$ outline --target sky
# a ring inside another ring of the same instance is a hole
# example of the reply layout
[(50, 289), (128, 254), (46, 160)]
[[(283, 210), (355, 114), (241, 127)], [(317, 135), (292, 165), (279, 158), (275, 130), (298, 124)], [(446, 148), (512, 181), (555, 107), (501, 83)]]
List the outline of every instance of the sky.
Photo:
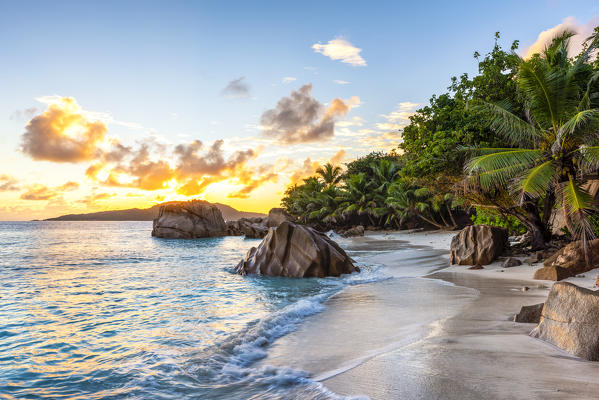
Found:
[(554, 33), (565, 27), (579, 32), (576, 44), (599, 23), (599, 1), (475, 1), (381, 2), (345, 1), (260, 2), (190, 1), (17, 2), (0, 0), (0, 94), (0, 220), (22, 220), (48, 218), (64, 214), (149, 206), (164, 201), (197, 198), (228, 204), (240, 210), (264, 212), (278, 205), (286, 187), (314, 173), (317, 167), (329, 161), (339, 165), (374, 151), (389, 151), (401, 143), (401, 129), (415, 110), (426, 104), (432, 94), (445, 92), (452, 76), (476, 73), (475, 50), (483, 54), (492, 49), (495, 31), (501, 32), (500, 43), (508, 49), (513, 40), (520, 40), (520, 55), (541, 49)]

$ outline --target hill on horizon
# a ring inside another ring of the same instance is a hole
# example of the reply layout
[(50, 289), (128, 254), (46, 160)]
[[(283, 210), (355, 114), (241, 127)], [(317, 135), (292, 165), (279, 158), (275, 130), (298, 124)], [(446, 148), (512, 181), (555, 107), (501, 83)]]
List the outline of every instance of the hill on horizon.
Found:
[[(166, 204), (179, 203), (176, 201), (157, 204), (149, 208), (143, 209), (136, 208), (117, 210), (113, 210), (79, 214), (71, 214), (63, 215), (58, 217), (45, 219), (45, 221), (150, 221), (157, 217), (159, 207)], [(241, 218), (256, 217), (264, 217), (266, 214), (251, 212), (240, 211), (230, 206), (219, 203), (211, 203), (204, 201), (207, 204), (213, 204), (220, 210), (225, 220), (237, 220)]]

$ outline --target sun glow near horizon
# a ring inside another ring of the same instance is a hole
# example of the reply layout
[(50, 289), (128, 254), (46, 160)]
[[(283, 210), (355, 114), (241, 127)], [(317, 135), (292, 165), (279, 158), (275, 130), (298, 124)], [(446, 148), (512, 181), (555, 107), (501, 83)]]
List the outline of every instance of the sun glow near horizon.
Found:
[[(113, 26), (118, 36), (105, 35), (104, 25), (93, 25), (88, 14), (79, 16), (90, 25), (53, 54), (42, 57), (29, 49), (40, 45), (31, 38), (53, 39), (73, 32), (48, 30), (23, 39), (27, 45), (10, 45), (20, 62), (5, 65), (7, 75), (15, 78), (7, 83), (7, 93), (17, 93), (12, 99), (0, 100), (0, 108), (7, 118), (0, 120), (2, 132), (0, 183), (0, 220), (55, 217), (64, 214), (150, 206), (164, 201), (198, 199), (226, 204), (243, 211), (265, 212), (279, 205), (286, 188), (313, 174), (318, 166), (329, 161), (337, 165), (371, 152), (396, 149), (411, 115), (426, 104), (429, 94), (446, 85), (448, 78), (433, 65), (422, 75), (403, 69), (405, 61), (378, 54), (376, 49), (394, 47), (403, 27), (388, 25), (388, 36), (304, 28), (303, 33), (282, 31), (268, 43), (250, 38), (258, 34), (244, 25), (246, 21), (223, 25), (247, 33), (248, 49), (244, 62), (221, 50), (235, 45), (227, 36), (189, 35), (167, 21), (173, 35), (160, 34), (160, 41), (151, 42), (152, 51), (138, 45), (136, 37), (127, 34), (130, 24)], [(596, 16), (585, 22), (580, 16), (560, 17), (561, 24), (543, 23), (533, 33), (525, 32), (532, 49), (543, 45), (548, 33), (566, 26), (584, 33), (596, 22)], [(196, 22), (202, 19), (201, 7), (190, 7), (184, 15)], [(20, 26), (7, 19), (5, 28), (16, 35)], [(64, 20), (61, 29), (74, 28), (77, 22)], [(202, 44), (201, 56), (183, 49), (195, 48)], [(201, 32), (204, 25), (189, 23), (188, 28)], [(141, 60), (145, 60), (148, 75), (138, 70)], [(483, 39), (467, 51), (490, 44)], [(40, 16), (27, 15), (42, 24)], [(106, 48), (120, 51), (112, 55)], [(420, 52), (422, 45), (409, 51)], [(43, 64), (52, 74), (38, 67)], [(140, 29), (150, 36), (155, 33)]]

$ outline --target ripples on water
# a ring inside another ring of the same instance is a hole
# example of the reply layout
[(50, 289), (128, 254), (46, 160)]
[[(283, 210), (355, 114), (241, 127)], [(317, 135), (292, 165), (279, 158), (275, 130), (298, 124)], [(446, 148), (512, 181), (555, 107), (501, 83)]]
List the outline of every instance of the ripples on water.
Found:
[(336, 397), (301, 371), (273, 367), (252, 368), (253, 362), (264, 357), (267, 346), (277, 338), (294, 329), (306, 316), (319, 312), (325, 299), (345, 285), (375, 278), (373, 270), (340, 279), (295, 279), (242, 277), (232, 273), (233, 268), (249, 248), (260, 241), (231, 237), (191, 240), (170, 240), (150, 238), (151, 222), (0, 222), (0, 269), (2, 273), (0, 301), (0, 398), (140, 399), (233, 398), (285, 398), (289, 396), (311, 398)]

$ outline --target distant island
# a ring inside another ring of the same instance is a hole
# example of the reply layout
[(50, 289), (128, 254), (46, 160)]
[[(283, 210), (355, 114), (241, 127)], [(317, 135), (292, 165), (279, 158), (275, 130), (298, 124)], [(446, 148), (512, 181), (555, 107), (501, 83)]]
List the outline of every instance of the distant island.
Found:
[[(149, 208), (143, 209), (136, 208), (119, 210), (113, 210), (90, 213), (82, 214), (69, 214), (53, 218), (45, 219), (45, 221), (150, 221), (157, 217), (158, 212), (158, 208), (162, 205), (180, 203), (177, 201), (163, 203), (157, 204)], [(251, 212), (239, 211), (232, 207), (221, 203), (210, 203), (206, 201), (205, 204), (214, 204), (221, 212), (223, 217), (226, 221), (233, 220), (237, 220), (241, 218), (260, 217), (265, 217), (265, 214)]]

